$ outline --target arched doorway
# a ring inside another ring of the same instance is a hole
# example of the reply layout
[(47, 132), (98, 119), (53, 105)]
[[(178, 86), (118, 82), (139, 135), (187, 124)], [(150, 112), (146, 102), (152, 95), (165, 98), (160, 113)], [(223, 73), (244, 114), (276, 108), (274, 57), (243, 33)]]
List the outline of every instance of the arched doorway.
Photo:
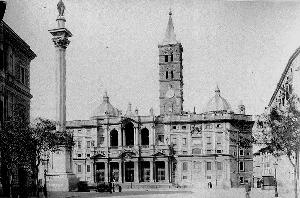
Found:
[(124, 128), (125, 136), (125, 146), (133, 146), (134, 144), (134, 125), (130, 122), (126, 124)]
[(147, 128), (143, 128), (141, 131), (141, 145), (149, 145), (149, 130)]
[(111, 147), (117, 147), (118, 145), (118, 131), (115, 129), (113, 129), (110, 133), (110, 143)]

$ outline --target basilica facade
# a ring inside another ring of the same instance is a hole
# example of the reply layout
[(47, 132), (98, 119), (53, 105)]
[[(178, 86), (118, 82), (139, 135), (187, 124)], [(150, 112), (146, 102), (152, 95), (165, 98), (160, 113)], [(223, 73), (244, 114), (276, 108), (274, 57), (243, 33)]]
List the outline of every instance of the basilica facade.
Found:
[(145, 185), (149, 186), (164, 185), (188, 186), (222, 188), (238, 187), (252, 180), (253, 163), (252, 146), (248, 141), (252, 136), (253, 117), (245, 114), (245, 106), (241, 103), (237, 108), (237, 112), (233, 111), (228, 101), (221, 96), (221, 91), (217, 86), (212, 94), (212, 98), (208, 100), (205, 111), (201, 113), (188, 113), (183, 110), (183, 68), (182, 61), (183, 45), (176, 40), (172, 18), (172, 14), (170, 11), (165, 37), (162, 43), (158, 46), (159, 54), (159, 86), (160, 113), (156, 116), (151, 108), (148, 115), (140, 115), (137, 109), (133, 110), (130, 103), (124, 115), (110, 103), (108, 94), (104, 93), (102, 101), (93, 112), (90, 120), (79, 120), (67, 122), (67, 129), (73, 131), (75, 143), (72, 156), (73, 162), (73, 171), (79, 179), (91, 183), (114, 181), (125, 185), (132, 185), (136, 187)]

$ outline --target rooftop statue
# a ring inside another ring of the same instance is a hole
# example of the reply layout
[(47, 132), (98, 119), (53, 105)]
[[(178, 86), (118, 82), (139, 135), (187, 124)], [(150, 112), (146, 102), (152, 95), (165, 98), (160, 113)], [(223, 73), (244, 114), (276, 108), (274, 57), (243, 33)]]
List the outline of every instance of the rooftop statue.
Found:
[(65, 6), (62, 0), (60, 0), (57, 5), (57, 9), (59, 14), (59, 16), (64, 16)]

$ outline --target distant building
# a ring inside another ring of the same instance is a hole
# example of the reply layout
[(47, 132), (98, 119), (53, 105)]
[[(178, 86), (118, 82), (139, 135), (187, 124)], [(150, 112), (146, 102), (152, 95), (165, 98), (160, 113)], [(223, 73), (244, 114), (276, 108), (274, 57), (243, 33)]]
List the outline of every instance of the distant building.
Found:
[(207, 188), (210, 182), (213, 188), (238, 187), (252, 180), (253, 162), (252, 145), (243, 144), (244, 140), (251, 138), (253, 121), (251, 116), (245, 114), (245, 105), (239, 105), (236, 113), (233, 112), (228, 101), (221, 96), (220, 90), (217, 86), (213, 97), (208, 101), (205, 112), (197, 114), (196, 112), (188, 113), (183, 111), (183, 72), (182, 57), (183, 49), (182, 44), (177, 41), (175, 36), (171, 11), (170, 13), (165, 38), (159, 46), (159, 87), (160, 115), (154, 115), (153, 109), (150, 109), (149, 114), (144, 116), (139, 114), (138, 109), (133, 110), (130, 103), (124, 115), (110, 103), (109, 96), (105, 93), (101, 104), (95, 108), (90, 120), (76, 121), (67, 121), (67, 129), (73, 131), (76, 144), (73, 150), (73, 170), (79, 179), (91, 183), (113, 181), (129, 185), (132, 181), (134, 186), (141, 185), (186, 185)]

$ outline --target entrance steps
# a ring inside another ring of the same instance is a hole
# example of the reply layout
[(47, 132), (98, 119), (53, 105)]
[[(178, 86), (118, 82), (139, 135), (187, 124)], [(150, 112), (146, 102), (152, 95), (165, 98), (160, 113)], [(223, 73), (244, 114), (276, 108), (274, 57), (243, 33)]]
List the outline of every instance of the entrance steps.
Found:
[(119, 183), (123, 189), (167, 189), (174, 188), (172, 184), (173, 183), (167, 183), (151, 182), (146, 182), (138, 183), (132, 182), (134, 183), (127, 182), (125, 183)]

